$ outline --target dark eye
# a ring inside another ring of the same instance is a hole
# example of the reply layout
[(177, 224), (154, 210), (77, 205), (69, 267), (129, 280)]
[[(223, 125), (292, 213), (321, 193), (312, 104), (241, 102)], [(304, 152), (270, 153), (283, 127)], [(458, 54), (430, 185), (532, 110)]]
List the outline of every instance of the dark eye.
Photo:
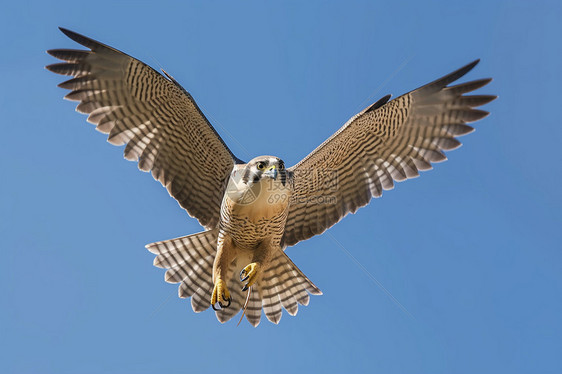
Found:
[(259, 170), (263, 170), (265, 167), (265, 163), (263, 162), (258, 162), (257, 165), (257, 169)]

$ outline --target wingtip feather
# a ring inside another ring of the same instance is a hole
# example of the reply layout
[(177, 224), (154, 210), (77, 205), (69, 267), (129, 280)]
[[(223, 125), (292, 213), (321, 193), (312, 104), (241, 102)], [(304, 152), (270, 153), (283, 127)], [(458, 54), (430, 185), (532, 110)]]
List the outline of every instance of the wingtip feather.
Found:
[(67, 37), (76, 42), (88, 48), (93, 51), (96, 50), (101, 50), (117, 52), (127, 56), (129, 56), (120, 51), (116, 50), (116, 49), (98, 41), (62, 27), (59, 27), (59, 30), (64, 33)]
[(75, 39), (86, 38), (82, 35), (77, 33), (66, 28), (60, 26), (58, 27), (61, 32), (71, 39), (81, 44), (78, 40)]

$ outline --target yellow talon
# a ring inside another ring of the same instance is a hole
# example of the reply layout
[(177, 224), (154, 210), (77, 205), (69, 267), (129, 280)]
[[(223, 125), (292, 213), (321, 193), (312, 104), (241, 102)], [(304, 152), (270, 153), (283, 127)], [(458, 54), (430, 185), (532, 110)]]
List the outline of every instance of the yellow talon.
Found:
[(214, 310), (219, 310), (214, 306), (217, 302), (221, 308), (226, 308), (230, 305), (231, 301), (230, 293), (227, 288), (225, 283), (222, 279), (218, 279), (215, 284), (212, 294), (211, 301), (211, 305)]
[(257, 276), (259, 272), (261, 266), (257, 263), (251, 263), (248, 265), (241, 271), (240, 276), (241, 281), (243, 282), (247, 280), (247, 282), (241, 291), (245, 291), (254, 284), (257, 279)]

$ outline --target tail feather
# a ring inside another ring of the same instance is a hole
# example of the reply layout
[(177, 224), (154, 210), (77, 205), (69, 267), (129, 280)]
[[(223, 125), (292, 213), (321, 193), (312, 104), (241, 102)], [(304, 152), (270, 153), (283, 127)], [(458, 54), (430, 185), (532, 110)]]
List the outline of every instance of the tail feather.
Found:
[(298, 311), (298, 304), (307, 305), (309, 301), (309, 293), (318, 295), (323, 294), (302, 272), (289, 258), (283, 251), (278, 251), (272, 260), (269, 267), (265, 271), (259, 284), (260, 295), (262, 296), (262, 305), (267, 318), (273, 323), (277, 323), (281, 320), (282, 311), (281, 307), (285, 308), (290, 315), (296, 315)]
[[(174, 239), (153, 243), (146, 246), (149, 251), (157, 255), (154, 260), (154, 266), (167, 269), (164, 279), (170, 283), (179, 283), (178, 294), (181, 299), (191, 297), (191, 305), (194, 312), (201, 312), (210, 308), (210, 297), (213, 291), (212, 274), (213, 263), (216, 253), (218, 230), (214, 229)], [(250, 324), (256, 327), (260, 323), (262, 307), (268, 320), (276, 324), (281, 320), (283, 308), (291, 315), (296, 315), (298, 311), (298, 304), (307, 305), (309, 301), (309, 294), (322, 294), (320, 290), (305, 276), (283, 251), (279, 250), (275, 254), (269, 265), (252, 288), (248, 302), (246, 306), (245, 315)], [(215, 312), (218, 320), (223, 323), (234, 317), (243, 307), (248, 294), (242, 291), (242, 284), (238, 278), (240, 270), (247, 265), (251, 257), (236, 259), (231, 266), (230, 272), (232, 276), (227, 282), (227, 286), (230, 292), (231, 300), (229, 307), (221, 309)]]
[(282, 316), (282, 306), (279, 297), (278, 289), (276, 284), (277, 278), (275, 277), (271, 279), (271, 281), (260, 285), (260, 289), (263, 293), (262, 300), (262, 305), (267, 319), (273, 323), (278, 324)]
[(252, 287), (250, 298), (246, 307), (245, 315), (250, 324), (251, 324), (255, 327), (259, 325), (261, 317), (262, 303), (258, 288)]
[[(298, 303), (296, 299), (291, 291), (292, 286), (296, 283), (296, 279), (292, 277), (292, 273), (289, 268), (288, 271), (284, 271), (280, 279), (284, 287), (279, 294), (282, 306), (286, 309), (289, 314), (293, 316), (297, 314), (298, 310)], [(286, 269), (289, 266), (285, 266)]]
[(192, 308), (194, 312), (198, 313), (207, 310), (210, 306), (210, 295), (212, 291), (212, 286), (209, 290), (204, 287), (199, 287), (192, 296), (191, 301)]
[(211, 274), (209, 267), (212, 269), (213, 261), (212, 255), (185, 263), (183, 265), (170, 268), (165, 275), (165, 281), (169, 283), (178, 283), (186, 279), (190, 279), (197, 283), (208, 281)]
[(153, 262), (155, 266), (168, 269), (165, 276), (165, 280), (170, 283), (181, 283), (178, 289), (178, 294), (180, 298), (192, 297), (191, 303), (194, 312), (202, 312), (210, 307), (210, 296), (213, 290), (212, 277), (212, 270), (214, 258), (216, 253), (218, 230), (214, 229), (174, 239), (153, 243), (146, 246), (149, 251), (157, 255)]
[(175, 271), (181, 269), (172, 269), (167, 272), (165, 278), (168, 283), (177, 283), (181, 282), (178, 292), (179, 298), (186, 298), (192, 296), (198, 288), (202, 288), (208, 291), (210, 296), (213, 288), (212, 279), (212, 269), (214, 257), (208, 256), (194, 266), (186, 273), (180, 271), (181, 276), (178, 278), (172, 278), (168, 276), (169, 272)]

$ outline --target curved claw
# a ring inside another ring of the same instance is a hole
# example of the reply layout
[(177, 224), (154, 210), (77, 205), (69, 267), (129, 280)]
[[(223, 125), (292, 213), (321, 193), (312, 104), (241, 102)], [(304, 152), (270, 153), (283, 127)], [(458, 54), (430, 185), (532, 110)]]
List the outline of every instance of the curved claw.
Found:
[(223, 306), (222, 303), (219, 302), (220, 307), (223, 308), (228, 308), (231, 304), (231, 297), (230, 297), (226, 299), (225, 299), (228, 303), (227, 305)]
[(242, 282), (246, 281), (249, 277), (250, 276), (246, 274), (246, 270), (245, 268), (241, 270), (240, 275), (240, 281)]
[(260, 265), (261, 264), (253, 262), (255, 263), (251, 263), (244, 268), (240, 273), (240, 278), (241, 282), (243, 282), (247, 281), (242, 290), (242, 291), (246, 291), (247, 290), (255, 283), (258, 277), (258, 273), (260, 272)]
[(228, 308), (231, 304), (231, 297), (228, 297), (230, 298), (225, 299), (228, 303), (229, 304), (223, 305), (220, 301), (216, 303), (218, 303), (219, 304), (219, 308), (215, 307), (215, 304), (211, 304), (212, 307), (214, 311), (218, 311), (222, 309)]
[[(215, 311), (229, 307), (231, 303), (231, 296), (226, 285), (224, 281), (220, 279), (218, 279), (215, 284), (211, 297), (210, 303)], [(217, 303), (221, 307), (219, 308), (215, 307)], [(228, 304), (225, 303), (228, 302)]]

